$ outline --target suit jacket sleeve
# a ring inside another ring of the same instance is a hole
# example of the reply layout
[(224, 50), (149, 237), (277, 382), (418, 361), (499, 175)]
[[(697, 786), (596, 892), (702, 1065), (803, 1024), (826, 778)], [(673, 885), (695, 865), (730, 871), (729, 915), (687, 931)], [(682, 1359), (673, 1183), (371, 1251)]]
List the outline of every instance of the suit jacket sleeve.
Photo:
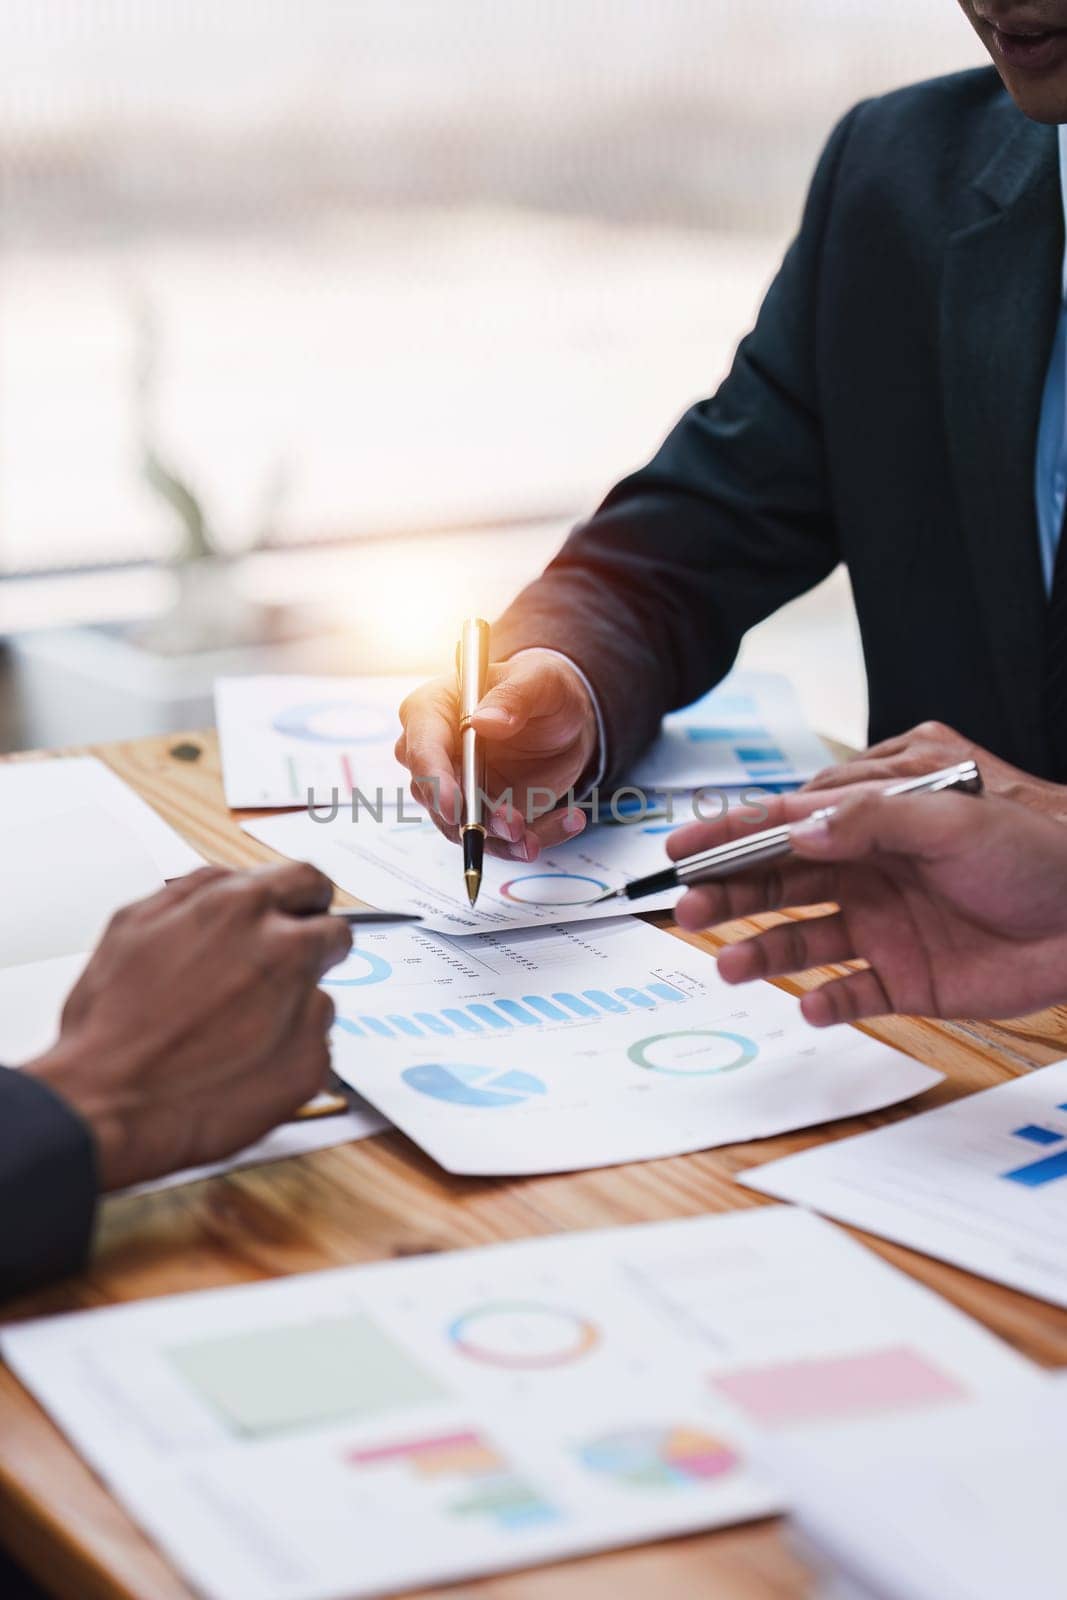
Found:
[(0, 1067), (0, 1299), (79, 1268), (87, 1255), (95, 1212), (96, 1182), (94, 1151), (89, 1128), (71, 1108), (40, 1081), (27, 1074)]
[(497, 660), (538, 644), (563, 652), (582, 668), (597, 693), (605, 725), (607, 778), (617, 780), (654, 735), (664, 711), (691, 703), (727, 673), (748, 628), (828, 575), (840, 559), (821, 439), (815, 351), (817, 320), (834, 309), (820, 304), (820, 262), (838, 167), (855, 111), (834, 132), (817, 169), (798, 234), (724, 383), (713, 397), (694, 406), (678, 423), (650, 464), (616, 486), (593, 517), (575, 530), (545, 574), (522, 593), (494, 627), (493, 646)]

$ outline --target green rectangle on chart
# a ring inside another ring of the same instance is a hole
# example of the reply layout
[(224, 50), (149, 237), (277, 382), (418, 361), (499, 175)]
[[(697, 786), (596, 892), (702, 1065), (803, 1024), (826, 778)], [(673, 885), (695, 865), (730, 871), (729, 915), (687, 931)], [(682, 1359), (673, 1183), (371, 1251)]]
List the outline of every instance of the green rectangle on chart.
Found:
[(356, 1316), (263, 1328), (184, 1345), (167, 1352), (178, 1371), (233, 1432), (253, 1438), (338, 1421), (371, 1419), (441, 1399), (448, 1392), (368, 1317)]

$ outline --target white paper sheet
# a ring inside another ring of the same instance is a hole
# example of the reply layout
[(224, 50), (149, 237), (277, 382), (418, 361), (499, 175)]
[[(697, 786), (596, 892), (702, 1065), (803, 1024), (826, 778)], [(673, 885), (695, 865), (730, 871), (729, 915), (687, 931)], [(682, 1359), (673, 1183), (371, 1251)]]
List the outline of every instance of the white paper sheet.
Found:
[[(57, 1039), (63, 1004), (89, 958), (86, 953), (0, 970), (0, 1063), (14, 1068), (49, 1050)], [(286, 1159), (343, 1144), (381, 1132), (387, 1125), (384, 1119), (362, 1100), (354, 1097), (350, 1112), (335, 1117), (283, 1124), (262, 1139), (224, 1161), (209, 1166), (177, 1172), (136, 1187), (136, 1192), (145, 1193), (170, 1188), (225, 1172)]]
[(36, 822), (85, 806), (96, 806), (105, 811), (137, 840), (154, 862), (161, 879), (177, 878), (203, 865), (203, 860), (157, 813), (102, 762), (87, 757), (8, 762), (0, 764), (0, 832), (23, 823)]
[(975, 1273), (1067, 1307), (1067, 1060), (901, 1122), (751, 1170), (741, 1180), (762, 1193), (797, 1202)]
[[(41, 820), (16, 822), (0, 830), (0, 878), (4, 896), (0, 912), (0, 1064), (15, 1068), (50, 1049), (58, 1037), (63, 1006), (113, 912), (162, 888), (161, 871), (142, 843), (154, 830), (131, 827), (120, 806), (111, 812), (95, 804), (67, 812), (51, 812)], [(208, 1168), (172, 1174), (143, 1188), (164, 1188), (235, 1168), (265, 1163), (347, 1142), (380, 1131), (386, 1124), (370, 1107), (358, 1102), (346, 1116), (284, 1125), (231, 1159)], [(164, 836), (154, 840), (175, 866), (179, 856)]]
[(85, 805), (73, 810), (0, 828), (0, 883), (3, 892), (0, 913), (0, 969), (82, 952), (94, 947), (112, 915), (122, 906), (162, 889), (162, 881), (154, 862), (131, 832), (100, 806)]
[(188, 1295), (14, 1326), (0, 1340), (4, 1358), (199, 1592), (215, 1600), (352, 1600), (734, 1522), (774, 1510), (777, 1492), (747, 1466), (755, 1432), (820, 1430), (840, 1438), (877, 1415), (949, 1416), (972, 1396), (1035, 1385), (1034, 1369), (976, 1324), (815, 1217), (774, 1209), (569, 1236), (286, 1279), (252, 1287)]
[(1067, 1385), (1052, 1378), (1033, 1389), (972, 1403), (951, 1412), (911, 1415), (852, 1429), (828, 1450), (810, 1440), (774, 1440), (764, 1449), (765, 1460), (786, 1490), (803, 1538), (837, 1568), (843, 1587), (832, 1591), (898, 1600), (1053, 1600), (1064, 1593), (1063, 1520), (1067, 1497)]
[(223, 1161), (174, 1173), (131, 1188), (122, 1192), (137, 1194), (157, 1192), (231, 1172), (285, 1160), (331, 1148), (371, 1136), (387, 1128), (387, 1122), (364, 1102), (354, 1097), (349, 1112), (337, 1116), (282, 1124), (262, 1139)]
[(790, 680), (774, 673), (742, 671), (732, 674), (720, 686), (691, 706), (665, 718), (660, 736), (629, 774), (627, 782), (649, 789), (684, 791), (705, 786), (719, 788), (792, 787), (805, 782), (832, 762), (824, 743), (808, 728)]
[(401, 730), (397, 708), (420, 680), (412, 678), (256, 676), (245, 678), (222, 678), (215, 682), (215, 704), (227, 802), (232, 808), (304, 807), (310, 792), (318, 802), (327, 803), (335, 793), (346, 799), (357, 786), (369, 799), (380, 789), (395, 806), (397, 790), (407, 795), (411, 776), (393, 757), (394, 744)]
[(19, 1066), (50, 1049), (57, 1039), (63, 1005), (89, 958), (88, 952), (82, 952), (0, 970), (0, 1061), (7, 1067)]
[(922, 1092), (940, 1080), (940, 1074), (849, 1027), (820, 1032), (804, 1023), (797, 1000), (763, 983), (739, 991), (722, 983), (713, 956), (635, 919), (623, 919), (455, 939), (412, 930), (360, 931), (354, 953), (324, 981), (339, 1011), (333, 1035), (334, 1069), (450, 1171), (488, 1175), (569, 1170), (661, 1157), (767, 1135), (871, 1110)]
[[(667, 866), (663, 823), (594, 826), (576, 839), (547, 851), (531, 864), (486, 857), (481, 893), (476, 908), (470, 908), (463, 878), (461, 853), (424, 817), (406, 822), (385, 818), (380, 822), (363, 813), (353, 823), (350, 811), (343, 811), (331, 822), (314, 821), (306, 811), (244, 823), (250, 835), (291, 859), (311, 861), (344, 890), (378, 908), (421, 912), (428, 928), (458, 935), (602, 918), (606, 910), (591, 903), (606, 889)], [(642, 911), (665, 909), (678, 901), (678, 890), (641, 900)], [(613, 903), (613, 913), (628, 904)]]

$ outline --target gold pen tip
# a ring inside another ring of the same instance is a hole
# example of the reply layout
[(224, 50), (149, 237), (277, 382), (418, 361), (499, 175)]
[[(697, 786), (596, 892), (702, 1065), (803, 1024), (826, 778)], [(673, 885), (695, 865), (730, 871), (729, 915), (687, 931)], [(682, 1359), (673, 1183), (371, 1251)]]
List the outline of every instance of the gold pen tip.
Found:
[(475, 905), (479, 894), (481, 883), (481, 874), (475, 870), (468, 870), (464, 875), (470, 904), (473, 909)]

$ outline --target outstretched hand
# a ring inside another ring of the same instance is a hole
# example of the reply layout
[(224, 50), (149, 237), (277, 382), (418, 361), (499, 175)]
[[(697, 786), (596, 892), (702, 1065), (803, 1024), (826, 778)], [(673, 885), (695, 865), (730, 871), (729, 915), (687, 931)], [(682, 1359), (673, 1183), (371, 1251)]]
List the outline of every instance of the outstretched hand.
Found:
[[(990, 795), (978, 798), (954, 794), (890, 796), (871, 788), (857, 792), (803, 793), (771, 802), (766, 827), (791, 821), (794, 855), (769, 868), (693, 888), (675, 909), (678, 925), (690, 931), (761, 912), (833, 904), (837, 909), (805, 921), (790, 921), (730, 946), (719, 954), (720, 973), (730, 983), (803, 972), (817, 966), (863, 961), (867, 968), (828, 981), (800, 1001), (806, 1020), (818, 1027), (892, 1012), (933, 1016), (1005, 1017), (1021, 1014), (1067, 998), (1067, 827), (1024, 806)], [(753, 830), (736, 817), (717, 824), (682, 830), (668, 842), (674, 858)]]

